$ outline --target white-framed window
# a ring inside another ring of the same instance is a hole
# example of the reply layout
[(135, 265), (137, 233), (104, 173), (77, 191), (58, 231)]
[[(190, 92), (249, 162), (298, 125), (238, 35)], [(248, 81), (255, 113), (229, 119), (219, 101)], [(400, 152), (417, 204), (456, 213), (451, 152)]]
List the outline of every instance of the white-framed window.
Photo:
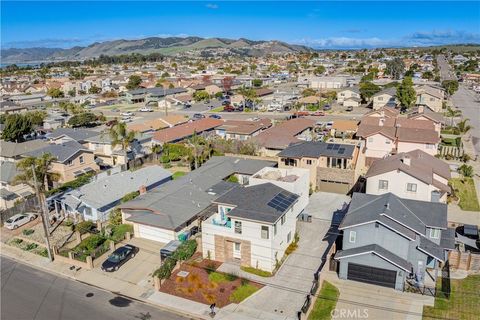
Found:
[(87, 216), (92, 216), (92, 209), (89, 207), (85, 207), (84, 210), (84, 214)]
[(439, 239), (440, 237), (440, 229), (430, 229), (430, 238), (435, 239)]
[(434, 145), (432, 144), (426, 144), (426, 149), (434, 149)]
[(286, 219), (286, 215), (283, 215), (281, 218), (281, 225), (283, 225), (285, 223)]
[(391, 144), (391, 141), (387, 139), (388, 140), (385, 140), (386, 145), (387, 144)]
[(237, 242), (235, 242), (234, 245), (234, 249), (237, 253), (238, 252), (240, 251), (241, 243)]
[(369, 137), (368, 140), (369, 143), (372, 143), (373, 141), (373, 137)]
[(388, 181), (386, 180), (379, 180), (378, 189), (381, 190), (388, 190)]
[(417, 190), (417, 184), (411, 183), (407, 183), (407, 191), (410, 192), (416, 192)]
[(288, 244), (291, 240), (291, 230), (287, 235), (287, 242)]
[(79, 159), (80, 164), (83, 164), (84, 162), (84, 156), (80, 156)]
[(351, 243), (355, 243), (356, 239), (356, 231), (350, 231), (349, 236), (349, 242)]
[(234, 224), (234, 229), (235, 233), (240, 234), (242, 234), (242, 222), (240, 221), (235, 221)]
[(264, 239), (269, 239), (269, 227), (267, 226), (261, 226), (261, 238)]

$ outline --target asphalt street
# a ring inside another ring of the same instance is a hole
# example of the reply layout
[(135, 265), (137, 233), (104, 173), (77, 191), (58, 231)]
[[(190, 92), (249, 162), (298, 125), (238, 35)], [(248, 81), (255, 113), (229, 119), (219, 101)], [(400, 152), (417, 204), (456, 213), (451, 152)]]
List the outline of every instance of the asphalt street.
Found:
[(74, 320), (97, 319), (105, 320), (132, 319), (142, 319), (146, 320), (163, 319), (173, 320), (188, 319), (179, 315), (158, 309), (152, 306), (125, 298), (66, 278), (61, 277), (35, 269), (2, 256), (1, 261), (1, 320), (43, 320)]
[(469, 118), (469, 124), (473, 127), (471, 131), (472, 139), (475, 149), (477, 155), (480, 155), (480, 99), (479, 95), (463, 86), (464, 85), (460, 85), (458, 91), (451, 97), (454, 106), (461, 110), (463, 118)]

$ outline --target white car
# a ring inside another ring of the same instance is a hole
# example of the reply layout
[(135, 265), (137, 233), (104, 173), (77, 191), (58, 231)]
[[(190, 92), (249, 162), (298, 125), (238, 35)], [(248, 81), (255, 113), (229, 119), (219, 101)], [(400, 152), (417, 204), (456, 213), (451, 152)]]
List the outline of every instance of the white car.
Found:
[(125, 116), (119, 121), (123, 123), (128, 123), (133, 121), (132, 117), (128, 116)]
[(132, 112), (122, 112), (121, 115), (124, 116), (132, 116), (135, 114)]
[(145, 107), (138, 110), (141, 112), (153, 112), (153, 109)]
[(8, 219), (5, 223), (5, 227), (12, 230), (17, 228), (27, 223), (36, 219), (37, 218), (37, 214), (33, 213), (21, 213), (13, 216)]

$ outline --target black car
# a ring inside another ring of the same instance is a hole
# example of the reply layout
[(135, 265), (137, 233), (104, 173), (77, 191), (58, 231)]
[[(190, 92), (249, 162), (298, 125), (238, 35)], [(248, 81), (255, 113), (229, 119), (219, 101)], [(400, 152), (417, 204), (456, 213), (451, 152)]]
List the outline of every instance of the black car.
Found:
[(204, 115), (199, 113), (195, 113), (193, 116), (193, 119), (202, 119), (206, 117)]
[(121, 265), (130, 259), (133, 258), (138, 251), (138, 248), (132, 245), (125, 245), (115, 250), (103, 263), (101, 267), (102, 271), (110, 272), (117, 271)]

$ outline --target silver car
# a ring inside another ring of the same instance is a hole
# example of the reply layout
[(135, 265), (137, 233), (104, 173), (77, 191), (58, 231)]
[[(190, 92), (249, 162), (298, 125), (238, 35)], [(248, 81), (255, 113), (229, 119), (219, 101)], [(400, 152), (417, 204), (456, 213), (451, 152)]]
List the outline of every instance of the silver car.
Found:
[(34, 213), (21, 213), (13, 216), (8, 219), (5, 223), (5, 227), (12, 230), (12, 229), (16, 229), (21, 226), (27, 223), (36, 219), (38, 215)]

